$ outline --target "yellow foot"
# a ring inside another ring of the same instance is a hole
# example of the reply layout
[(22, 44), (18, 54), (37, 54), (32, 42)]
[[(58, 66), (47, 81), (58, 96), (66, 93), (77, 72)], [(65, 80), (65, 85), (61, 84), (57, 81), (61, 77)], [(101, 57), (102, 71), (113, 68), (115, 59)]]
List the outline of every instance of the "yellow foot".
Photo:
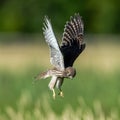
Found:
[(61, 95), (59, 96), (64, 97), (64, 95), (62, 91), (60, 91), (58, 95)]
[(56, 90), (52, 89), (53, 93), (53, 99), (55, 99), (56, 93), (55, 95), (55, 91)]

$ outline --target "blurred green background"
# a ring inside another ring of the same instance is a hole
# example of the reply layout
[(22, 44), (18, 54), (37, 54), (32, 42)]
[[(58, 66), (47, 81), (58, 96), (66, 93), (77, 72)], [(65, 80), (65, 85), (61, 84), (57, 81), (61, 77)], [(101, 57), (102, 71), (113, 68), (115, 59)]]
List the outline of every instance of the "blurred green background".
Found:
[(62, 32), (66, 20), (69, 20), (69, 16), (71, 16), (79, 12), (80, 14), (83, 18), (85, 25), (85, 32), (88, 33), (116, 33), (120, 34), (120, 21), (119, 23), (120, 18), (119, 14), (120, 10), (119, 6), (120, 2), (119, 0), (102, 0), (98, 2), (99, 1), (93, 0), (75, 0), (77, 1), (71, 0), (72, 1), (64, 0), (37, 0), (1, 0), (0, 3), (0, 31), (3, 32), (19, 32), (36, 33), (40, 32), (42, 25), (44, 15), (48, 15), (51, 18), (55, 28), (58, 32)]
[[(0, 3), (0, 120), (61, 120), (120, 120), (120, 86), (119, 82), (120, 78), (120, 31), (120, 14), (119, 16), (120, 8), (119, 6), (120, 2), (119, 0), (103, 0), (99, 1), (93, 0), (69, 0), (71, 1), (65, 0), (25, 0), (1, 0)], [(53, 100), (52, 96), (52, 92), (49, 90), (48, 85), (50, 78), (46, 80), (41, 80), (33, 84), (34, 77), (40, 72), (44, 71), (52, 67), (49, 61), (49, 49), (46, 43), (42, 34), (42, 30), (44, 18), (45, 15), (48, 15), (51, 20), (54, 30), (56, 36), (60, 42), (64, 28), (65, 24), (74, 13), (78, 13), (82, 16), (85, 26), (85, 36), (86, 48), (84, 52), (79, 56), (74, 65), (77, 70), (77, 75), (73, 80), (69, 80), (65, 79), (63, 86), (64, 98), (56, 97), (56, 100)]]

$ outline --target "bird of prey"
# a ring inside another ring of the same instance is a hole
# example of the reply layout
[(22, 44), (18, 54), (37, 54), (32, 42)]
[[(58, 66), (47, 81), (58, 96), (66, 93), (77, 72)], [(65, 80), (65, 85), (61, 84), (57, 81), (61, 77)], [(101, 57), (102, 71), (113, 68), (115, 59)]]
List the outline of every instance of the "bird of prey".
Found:
[(36, 76), (36, 79), (44, 79), (48, 77), (51, 77), (51, 80), (48, 86), (49, 86), (50, 90), (54, 91), (53, 92), (53, 97), (54, 99), (56, 95), (54, 89), (55, 87), (59, 89), (59, 95), (63, 97), (63, 93), (61, 87), (63, 83), (64, 79), (64, 78), (68, 78), (72, 79), (76, 75), (76, 71), (74, 67), (73, 69), (73, 64), (76, 59), (85, 48), (85, 45), (83, 37), (84, 35), (84, 25), (81, 17), (78, 12), (73, 15), (75, 16), (71, 16), (69, 21), (66, 22), (63, 34), (61, 45), (59, 45), (57, 40), (54, 34), (52, 27), (51, 22), (48, 18), (49, 17), (45, 17), (45, 21), (43, 25), (44, 25), (43, 29), (43, 33), (45, 38), (45, 40), (48, 45), (50, 49), (50, 61), (53, 66), (54, 66), (53, 68), (48, 70), (45, 72), (38, 74), (38, 76)]

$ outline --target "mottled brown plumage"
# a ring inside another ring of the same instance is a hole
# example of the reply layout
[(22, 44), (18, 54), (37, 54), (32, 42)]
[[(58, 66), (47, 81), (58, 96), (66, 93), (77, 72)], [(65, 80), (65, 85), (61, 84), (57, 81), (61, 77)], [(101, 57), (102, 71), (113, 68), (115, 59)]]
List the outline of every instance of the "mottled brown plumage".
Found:
[(63, 84), (64, 78), (68, 78), (72, 79), (76, 75), (76, 71), (74, 67), (73, 69), (73, 64), (76, 59), (79, 55), (85, 48), (85, 44), (83, 39), (84, 33), (84, 25), (80, 15), (79, 14), (75, 14), (74, 16), (70, 18), (70, 21), (66, 22), (62, 39), (61, 45), (59, 46), (54, 34), (50, 20), (46, 17), (45, 16), (45, 21), (43, 31), (45, 38), (46, 41), (50, 49), (50, 60), (51, 64), (55, 67), (52, 69), (50, 69), (45, 72), (39, 74), (36, 78), (37, 79), (44, 79), (48, 77), (52, 77), (50, 82), (48, 86), (53, 92), (53, 96), (55, 99), (55, 89), (54, 91), (55, 86), (59, 89), (60, 93), (59, 94), (60, 96), (64, 96), (63, 95), (61, 88), (62, 84)]

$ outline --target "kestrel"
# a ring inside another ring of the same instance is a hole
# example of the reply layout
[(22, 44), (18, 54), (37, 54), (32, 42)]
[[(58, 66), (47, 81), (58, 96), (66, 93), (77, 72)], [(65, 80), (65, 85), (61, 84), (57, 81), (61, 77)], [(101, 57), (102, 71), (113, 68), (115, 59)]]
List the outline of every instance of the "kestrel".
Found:
[(80, 15), (79, 14), (75, 14), (75, 15), (70, 17), (70, 21), (68, 21), (66, 22), (63, 35), (61, 45), (59, 45), (57, 40), (54, 34), (50, 20), (46, 16), (44, 20), (45, 20), (43, 29), (43, 33), (45, 37), (45, 41), (46, 41), (50, 49), (50, 60), (51, 64), (55, 67), (52, 69), (50, 69), (45, 72), (39, 74), (36, 78), (37, 79), (44, 79), (48, 77), (51, 77), (51, 80), (48, 86), (49, 86), (50, 90), (54, 91), (53, 92), (53, 97), (54, 99), (56, 95), (54, 89), (55, 87), (59, 89), (59, 95), (63, 97), (63, 93), (61, 87), (63, 83), (64, 79), (64, 78), (68, 78), (72, 79), (76, 75), (76, 71), (74, 67), (73, 69), (73, 64), (76, 59), (85, 48), (85, 45), (83, 37), (84, 35), (84, 25)]

